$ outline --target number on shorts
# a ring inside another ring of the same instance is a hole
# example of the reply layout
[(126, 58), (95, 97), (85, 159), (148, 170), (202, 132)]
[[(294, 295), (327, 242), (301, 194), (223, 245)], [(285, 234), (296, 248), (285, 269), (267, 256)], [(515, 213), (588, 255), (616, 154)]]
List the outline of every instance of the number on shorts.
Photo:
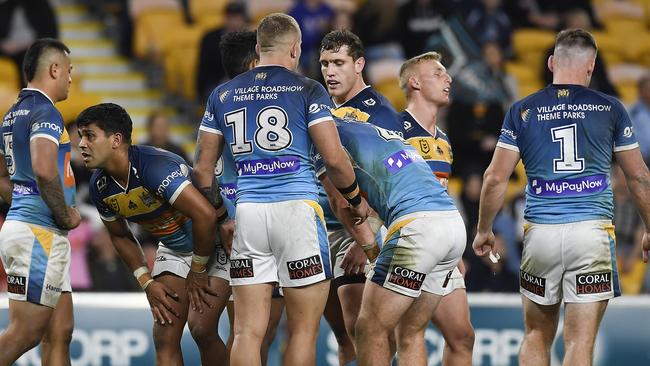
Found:
[(577, 148), (577, 127), (576, 123), (571, 125), (553, 128), (551, 131), (553, 142), (560, 142), (560, 159), (553, 159), (554, 167), (554, 172), (580, 172), (584, 171), (584, 159), (578, 157)]
[[(263, 108), (257, 115), (256, 120), (257, 128), (254, 136), (255, 144), (262, 149), (268, 151), (278, 151), (286, 148), (292, 143), (292, 136), (291, 131), (287, 128), (288, 124), (288, 117), (286, 113), (282, 108), (274, 106)], [(224, 115), (226, 126), (233, 126), (233, 143), (231, 143), (231, 149), (233, 154), (252, 153), (252, 142), (246, 139), (246, 108), (241, 109)]]
[(5, 163), (9, 174), (12, 175), (15, 173), (15, 162), (13, 146), (13, 136), (11, 132), (3, 134), (3, 141), (5, 153)]

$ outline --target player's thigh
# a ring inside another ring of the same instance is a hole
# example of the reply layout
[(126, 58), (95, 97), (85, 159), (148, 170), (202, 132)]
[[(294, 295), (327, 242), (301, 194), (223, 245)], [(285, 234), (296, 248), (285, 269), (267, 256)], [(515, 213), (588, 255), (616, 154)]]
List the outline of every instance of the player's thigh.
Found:
[(325, 280), (317, 283), (297, 288), (293, 287), (283, 289), (288, 326), (292, 332), (299, 331), (305, 331), (310, 332), (318, 330), (320, 318), (323, 313), (329, 292), (330, 280)]
[(389, 289), (369, 280), (365, 283), (362, 303), (355, 329), (357, 337), (361, 336), (370, 337), (375, 335), (367, 332), (377, 330), (391, 333), (395, 328), (403, 315), (415, 300), (415, 298)]
[[(215, 330), (220, 317), (228, 302), (230, 295), (230, 287), (229, 282), (223, 279), (224, 278), (209, 276), (209, 287), (219, 295), (215, 297), (209, 295), (211, 303), (211, 307), (204, 307), (204, 311), (202, 313), (197, 311), (189, 310), (188, 317), (188, 324), (191, 330), (204, 330), (205, 328)], [(198, 334), (204, 332), (195, 332)]]
[[(231, 286), (264, 284), (278, 282), (278, 266), (271, 247), (270, 238), (268, 230), (273, 228), (269, 216), (274, 207), (274, 203), (238, 203), (236, 210), (236, 224), (233, 240), (233, 246), (230, 258), (230, 270)], [(287, 226), (286, 216), (285, 221), (278, 230)]]
[(25, 337), (20, 341), (33, 337), (40, 339), (46, 331), (50, 321), (54, 309), (48, 307), (24, 301), (9, 299), (9, 329), (11, 329), (20, 337)]
[(524, 226), (524, 240), (520, 270), (520, 293), (539, 305), (551, 305), (559, 303), (562, 299), (563, 258), (563, 234), (565, 230), (565, 225), (559, 224), (537, 224), (526, 222)]
[(397, 331), (398, 340), (415, 335), (421, 335), (430, 320), (430, 316), (436, 309), (442, 296), (426, 292), (422, 292), (422, 294), (416, 299), (414, 301), (399, 321)]
[(545, 305), (539, 304), (522, 294), (522, 303), (524, 322), (526, 333), (537, 332), (541, 332), (550, 342), (555, 335), (558, 324), (559, 316), (560, 303)]
[(0, 234), (0, 255), (7, 275), (8, 293), (9, 299), (29, 302), (55, 308), (60, 296), (63, 291), (71, 291), (69, 274), (70, 256), (70, 244), (66, 236), (52, 229), (8, 219), (3, 225)]
[(608, 304), (608, 300), (601, 300), (601, 301), (585, 303), (568, 303), (565, 305), (564, 320), (564, 336), (567, 343), (572, 342), (585, 342), (589, 344), (593, 344), (597, 334), (599, 326)]
[(189, 306), (189, 298), (185, 289), (186, 282), (184, 278), (170, 272), (164, 272), (155, 276), (155, 280), (160, 282), (169, 288), (179, 296), (176, 300), (168, 296), (170, 306), (171, 306), (175, 313), (180, 315), (180, 318), (172, 317), (174, 322), (179, 322), (183, 324), (187, 321)]
[(616, 262), (614, 227), (609, 220), (593, 220), (573, 223), (565, 236), (564, 248), (565, 270), (563, 285), (564, 301), (568, 303), (574, 303), (597, 302), (610, 299), (621, 295)]
[(74, 324), (73, 306), (72, 295), (70, 292), (64, 292), (60, 296), (56, 307), (52, 313), (45, 336), (44, 337), (52, 341), (54, 340), (59, 341), (68, 342), (71, 340)]
[(279, 284), (286, 293), (287, 288), (311, 285), (331, 278), (329, 243), (327, 239), (327, 233), (321, 207), (315, 201), (307, 200), (293, 200), (273, 203), (270, 207), (269, 213), (269, 224), (268, 228), (271, 246), (278, 269)]
[(234, 302), (234, 319), (233, 330), (235, 337), (244, 335), (256, 337), (261, 341), (265, 335), (269, 320), (271, 304), (271, 297), (274, 286), (273, 284), (254, 284), (250, 285), (232, 286)]

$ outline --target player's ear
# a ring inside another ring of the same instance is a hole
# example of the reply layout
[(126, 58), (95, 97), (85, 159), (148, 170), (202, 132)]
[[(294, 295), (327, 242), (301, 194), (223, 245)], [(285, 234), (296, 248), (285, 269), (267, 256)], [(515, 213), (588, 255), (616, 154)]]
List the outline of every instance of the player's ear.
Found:
[(113, 149), (117, 149), (123, 142), (123, 135), (120, 133), (114, 133), (112, 136), (112, 147)]
[(589, 64), (587, 68), (587, 74), (588, 76), (592, 76), (595, 66), (595, 56), (594, 58)]
[(410, 75), (408, 79), (408, 85), (414, 90), (420, 90), (421, 88), (420, 82), (418, 78), (414, 75)]
[(548, 69), (552, 72), (554, 72), (554, 64), (555, 60), (554, 59), (554, 55), (550, 55), (548, 59), (547, 60), (547, 65)]
[(255, 47), (255, 51), (258, 56), (259, 57), (261, 53), (260, 51), (260, 47), (258, 43), (256, 43)]
[(51, 63), (49, 66), (48, 70), (49, 76), (53, 79), (58, 79), (60, 72), (60, 65), (57, 63)]
[(354, 66), (355, 64), (355, 72), (358, 74), (360, 74), (363, 70), (365, 66), (365, 59), (364, 57), (360, 57), (355, 61)]

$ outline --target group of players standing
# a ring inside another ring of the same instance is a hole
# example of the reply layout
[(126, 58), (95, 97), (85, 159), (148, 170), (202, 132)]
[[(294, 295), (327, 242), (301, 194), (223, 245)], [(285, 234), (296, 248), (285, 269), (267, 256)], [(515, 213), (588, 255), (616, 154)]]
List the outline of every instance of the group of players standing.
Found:
[[(288, 365), (315, 365), (315, 347), (321, 316), (324, 312), (338, 339), (340, 364), (389, 365), (395, 351), (401, 365), (427, 365), (424, 331), (431, 319), (445, 337), (444, 365), (470, 365), (474, 340), (464, 283), (461, 257), (466, 245), (466, 228), (446, 189), (452, 162), (450, 142), (436, 124), (439, 109), (448, 104), (452, 80), (434, 51), (407, 60), (400, 69), (400, 85), (407, 97), (407, 109), (400, 114), (363, 80), (364, 56), (360, 39), (348, 31), (331, 31), (321, 42), (320, 63), (326, 87), (294, 72), (300, 59), (301, 32), (293, 17), (273, 13), (262, 20), (256, 32), (229, 33), (222, 43), (224, 65), (231, 80), (217, 87), (210, 96), (199, 129), (193, 167), (174, 154), (156, 148), (131, 144), (132, 121), (122, 107), (107, 102), (88, 108), (78, 116), (79, 148), (87, 168), (94, 169), (89, 192), (118, 252), (141, 285), (152, 308), (157, 365), (182, 365), (180, 341), (186, 322), (199, 348), (203, 365), (259, 365), (265, 363), (265, 352), (285, 303), (289, 338), (283, 361)], [(521, 277), (526, 335), (520, 357), (522, 364), (547, 364), (562, 299), (567, 303), (565, 317), (566, 363), (590, 364), (595, 335), (608, 299), (618, 294), (612, 227), (612, 201), (608, 167), (615, 151), (646, 224), (650, 228), (650, 180), (627, 116), (619, 101), (587, 89), (597, 48), (590, 34), (578, 29), (560, 32), (549, 65), (555, 76), (554, 84), (515, 104), (508, 113), (482, 192), (478, 232), (473, 245), (477, 255), (490, 255), (495, 240), (490, 227), (503, 199), (506, 182), (521, 156), (528, 172), (525, 241)], [(81, 220), (74, 206), (74, 178), (70, 172), (70, 140), (53, 103), (65, 99), (71, 82), (69, 49), (57, 40), (39, 40), (30, 48), (23, 67), (29, 83), (3, 121), (0, 148), (0, 195), (12, 204), (0, 236), (0, 253), (8, 275), (11, 323), (0, 337), (0, 366), (8, 365), (42, 340), (44, 364), (68, 364), (72, 327), (72, 305), (68, 270), (70, 250), (65, 234)], [(161, 241), (152, 272), (126, 221), (137, 223)], [(561, 116), (548, 124), (535, 120), (548, 106), (561, 104), (581, 109), (585, 118)], [(231, 292), (235, 304), (228, 348), (215, 331)]]

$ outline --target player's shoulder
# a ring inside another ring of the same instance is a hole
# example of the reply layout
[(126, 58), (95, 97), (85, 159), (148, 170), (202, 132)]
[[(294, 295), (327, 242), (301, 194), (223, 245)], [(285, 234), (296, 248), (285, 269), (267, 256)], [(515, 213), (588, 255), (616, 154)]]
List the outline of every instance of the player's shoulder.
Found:
[(613, 105), (611, 106), (616, 109), (626, 111), (625, 107), (619, 99), (613, 96), (604, 93), (600, 91), (588, 88), (583, 88), (584, 92), (592, 99), (594, 103), (601, 103)]
[(132, 145), (130, 148), (130, 159), (132, 164), (134, 164), (143, 171), (150, 167), (155, 167), (170, 162), (181, 164), (185, 164), (186, 163), (183, 158), (169, 151), (156, 147), (145, 145)]
[(394, 108), (389, 100), (371, 86), (367, 86), (366, 88), (362, 90), (359, 94), (359, 100), (363, 107), (371, 111), (378, 112), (382, 111), (389, 112), (397, 117), (398, 113)]

